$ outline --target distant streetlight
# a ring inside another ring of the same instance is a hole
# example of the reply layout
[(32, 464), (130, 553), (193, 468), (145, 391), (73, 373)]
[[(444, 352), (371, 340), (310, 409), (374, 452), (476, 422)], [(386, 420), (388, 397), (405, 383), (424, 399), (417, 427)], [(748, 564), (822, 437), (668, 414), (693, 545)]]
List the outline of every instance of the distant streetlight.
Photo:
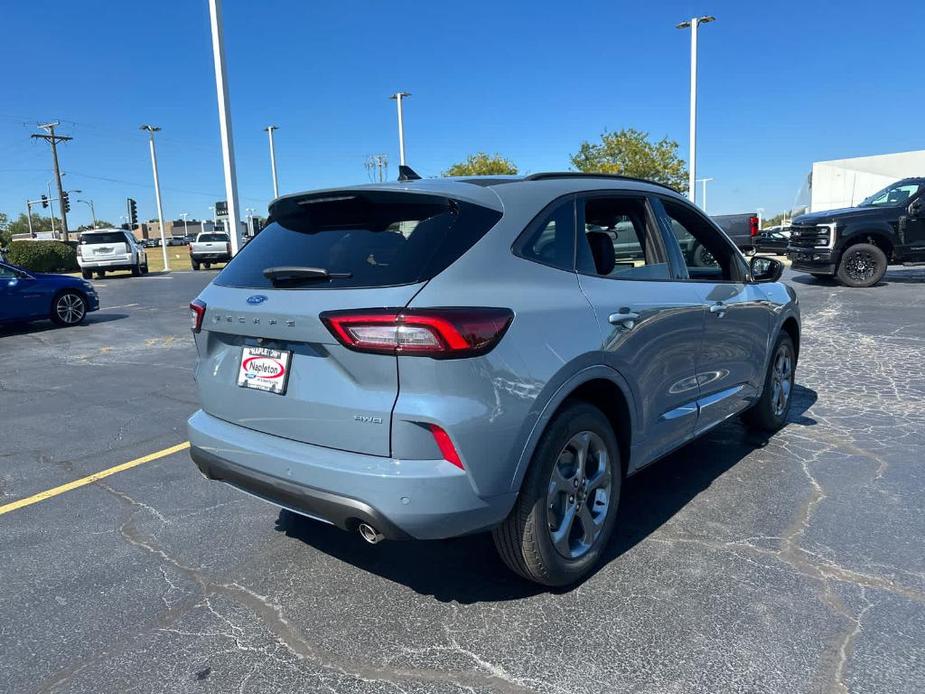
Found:
[(697, 179), (697, 181), (702, 183), (702, 208), (704, 212), (707, 212), (707, 183), (716, 179), (712, 178), (703, 178), (701, 179)]
[(766, 209), (758, 207), (756, 210), (758, 221), (758, 225), (759, 231), (762, 227), (763, 221), (763, 216)]
[(715, 21), (715, 17), (711, 16), (693, 17), (676, 25), (678, 29), (691, 29), (690, 92), (689, 166), (689, 187), (688, 196), (691, 201), (695, 201), (696, 169), (696, 126), (697, 104), (697, 41), (699, 25)]
[(95, 209), (93, 200), (88, 200), (78, 199), (77, 202), (88, 204), (91, 210), (91, 214), (93, 223), (93, 227), (96, 228), (97, 226), (97, 219), (95, 213)]
[(214, 232), (216, 225), (217, 227), (217, 211), (215, 206), (209, 206), (209, 210), (212, 212), (213, 230)]
[(391, 99), (396, 100), (397, 106), (399, 145), (400, 165), (404, 166), (406, 162), (405, 157), (404, 132), (403, 123), (403, 110), (402, 103), (403, 99), (411, 96), (410, 93), (399, 91), (389, 97)]
[(268, 134), (271, 170), (274, 194), (274, 199), (279, 197), (279, 193), (274, 140), (273, 132), (278, 129), (278, 126), (270, 125), (264, 129)]
[(185, 212), (184, 212), (179, 215), (183, 218), (184, 226), (184, 236), (188, 238), (188, 231), (187, 220), (189, 213)]
[(167, 251), (166, 249), (167, 245), (165, 237), (165, 229), (159, 183), (158, 168), (157, 163), (154, 133), (160, 131), (160, 127), (145, 124), (140, 126), (140, 130), (148, 132), (156, 199), (159, 223), (164, 269), (166, 271), (170, 271)]

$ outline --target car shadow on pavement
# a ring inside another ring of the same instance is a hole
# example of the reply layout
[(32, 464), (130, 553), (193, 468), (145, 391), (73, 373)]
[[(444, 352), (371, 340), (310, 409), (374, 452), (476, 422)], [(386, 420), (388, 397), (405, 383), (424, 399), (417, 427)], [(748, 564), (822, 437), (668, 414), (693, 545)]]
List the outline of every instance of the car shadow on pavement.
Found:
[(63, 330), (78, 330), (92, 326), (93, 324), (106, 323), (130, 317), (124, 313), (94, 313), (88, 315), (81, 324), (67, 328), (56, 324), (50, 320), (38, 321), (27, 323), (12, 323), (0, 326), (0, 337), (18, 335), (35, 334)]
[[(522, 599), (541, 593), (564, 593), (574, 588), (552, 589), (523, 580), (508, 570), (496, 554), (491, 537), (487, 533), (438, 541), (386, 541), (371, 547), (358, 536), (284, 510), (277, 519), (276, 530), (355, 567), (409, 587), (419, 594), (432, 596), (440, 601), (466, 604)], [(600, 571), (662, 526), (716, 479), (749, 454), (767, 445), (771, 436), (751, 434), (736, 419), (719, 426), (709, 434), (646, 468), (626, 482), (614, 535), (596, 571)], [(787, 426), (814, 426), (816, 422), (804, 414), (817, 399), (816, 392), (796, 384)]]
[[(882, 287), (891, 284), (925, 284), (925, 267), (912, 267), (900, 269), (888, 270), (880, 282), (873, 287)], [(792, 282), (805, 285), (815, 285), (823, 287), (839, 287), (843, 286), (833, 277), (825, 276), (818, 278), (808, 274), (798, 274), (790, 278)]]

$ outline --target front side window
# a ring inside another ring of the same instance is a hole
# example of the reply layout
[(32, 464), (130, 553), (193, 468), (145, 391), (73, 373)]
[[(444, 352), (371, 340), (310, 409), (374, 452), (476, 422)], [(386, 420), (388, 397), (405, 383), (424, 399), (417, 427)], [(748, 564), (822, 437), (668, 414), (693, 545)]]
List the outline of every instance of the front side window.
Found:
[(644, 198), (624, 197), (620, 196), (588, 198), (581, 202), (582, 218), (582, 233), (578, 235), (578, 270), (584, 274), (621, 279), (668, 279), (670, 275), (668, 265), (661, 256), (660, 250), (652, 241), (654, 229)]
[(667, 216), (666, 220), (679, 247), (690, 279), (708, 281), (742, 281), (746, 274), (737, 252), (721, 233), (697, 211), (688, 205), (669, 199), (662, 198), (661, 203)]
[(0, 265), (0, 279), (12, 279), (17, 277), (20, 275), (14, 270), (4, 265)]
[(879, 207), (900, 206), (905, 204), (918, 193), (921, 188), (920, 184), (914, 183), (901, 183), (889, 186), (862, 201), (858, 206), (861, 207)]

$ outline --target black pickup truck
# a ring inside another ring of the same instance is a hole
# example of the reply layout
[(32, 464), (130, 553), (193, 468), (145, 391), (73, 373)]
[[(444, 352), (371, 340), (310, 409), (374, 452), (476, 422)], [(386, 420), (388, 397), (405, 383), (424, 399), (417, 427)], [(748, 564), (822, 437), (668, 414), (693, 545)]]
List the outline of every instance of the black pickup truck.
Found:
[(878, 283), (883, 277), (889, 264), (911, 264), (925, 262), (925, 177), (903, 179), (865, 199), (857, 207), (806, 214), (793, 218), (787, 254), (794, 269), (804, 271), (818, 277), (834, 276), (843, 284), (850, 287), (869, 287)]

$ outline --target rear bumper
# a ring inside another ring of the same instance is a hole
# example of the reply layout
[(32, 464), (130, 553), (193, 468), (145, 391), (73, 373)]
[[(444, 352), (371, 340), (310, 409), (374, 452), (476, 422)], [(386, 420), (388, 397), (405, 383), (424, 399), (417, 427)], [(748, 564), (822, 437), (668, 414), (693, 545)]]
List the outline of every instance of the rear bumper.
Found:
[(444, 460), (402, 460), (361, 454), (316, 446), (257, 432), (216, 418), (200, 410), (188, 420), (188, 430), (193, 460), (206, 477), (222, 481), (269, 502), (329, 523), (346, 530), (354, 530), (360, 522), (367, 522), (390, 539), (440, 539), (486, 530), (501, 522), (509, 512), (516, 498), (514, 493), (488, 498), (478, 497), (465, 473)]
[(230, 256), (225, 253), (191, 253), (190, 256), (193, 261), (202, 262), (206, 261), (213, 262), (226, 262), (230, 261)]
[(131, 269), (134, 265), (131, 257), (121, 258), (101, 260), (90, 260), (78, 259), (78, 264), (81, 269), (104, 269), (123, 270)]

